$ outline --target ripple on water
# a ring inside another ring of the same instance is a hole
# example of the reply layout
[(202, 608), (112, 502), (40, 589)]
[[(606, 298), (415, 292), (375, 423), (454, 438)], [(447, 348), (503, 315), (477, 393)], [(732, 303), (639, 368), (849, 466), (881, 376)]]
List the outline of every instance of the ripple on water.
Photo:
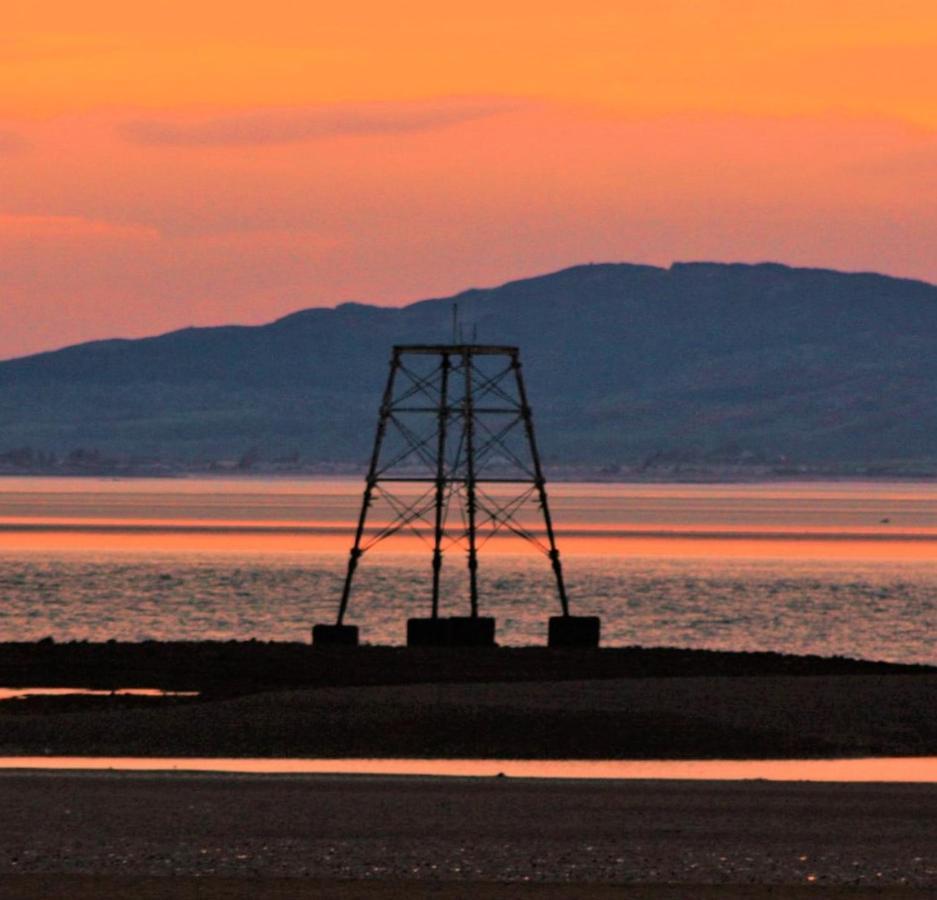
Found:
[[(636, 559), (572, 556), (565, 565), (575, 612), (601, 615), (605, 645), (677, 645), (739, 650), (768, 649), (796, 653), (839, 654), (908, 662), (935, 662), (930, 636), (937, 621), (937, 568), (913, 563), (759, 560)], [(256, 554), (252, 556), (163, 554), (158, 558), (75, 553), (43, 556), (8, 553), (0, 556), (0, 634), (30, 640), (51, 634), (57, 639), (222, 639), (259, 637), (275, 640), (307, 640), (311, 622), (332, 619), (344, 574), (345, 558), (339, 554), (297, 555)], [(405, 617), (423, 612), (429, 603), (427, 567), (421, 557), (384, 555), (369, 558), (359, 571), (350, 613), (369, 643), (402, 643)], [(480, 582), (485, 610), (498, 617), (500, 642), (521, 645), (545, 642), (547, 617), (559, 611), (550, 572), (539, 558), (495, 556), (486, 559)], [(444, 577), (443, 614), (461, 612), (465, 605), (466, 577), (461, 567), (450, 566)]]

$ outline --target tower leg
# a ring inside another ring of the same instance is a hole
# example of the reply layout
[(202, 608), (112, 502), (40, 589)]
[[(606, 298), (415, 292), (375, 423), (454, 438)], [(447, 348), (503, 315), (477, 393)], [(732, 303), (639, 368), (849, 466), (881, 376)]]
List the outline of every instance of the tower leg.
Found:
[(407, 646), (440, 647), (449, 645), (449, 622), (439, 617), (440, 586), (443, 555), (441, 547), (444, 534), (444, 520), (446, 501), (446, 446), (449, 414), (448, 403), (448, 382), (451, 365), (449, 355), (445, 351), (442, 355), (439, 397), (437, 412), (437, 435), (434, 510), (434, 530), (432, 564), (432, 594), (430, 618), (410, 618), (407, 622)]
[(554, 529), (548, 503), (542, 467), (533, 429), (532, 415), (525, 388), (518, 355), (515, 351), (512, 355), (512, 365), (515, 375), (522, 416), (534, 470), (535, 482), (540, 507), (542, 511), (549, 548), (549, 555), (556, 582), (557, 590), (563, 617), (569, 616), (569, 608), (559, 551), (556, 544)]
[(441, 569), (443, 560), (441, 546), (443, 538), (446, 482), (446, 445), (448, 422), (448, 381), (450, 366), (449, 353), (442, 354), (438, 422), (437, 426), (438, 432), (436, 454), (436, 478), (433, 558), (432, 563), (432, 605), (431, 614), (433, 619), (438, 618)]
[[(317, 626), (313, 629), (314, 643), (357, 644), (357, 627), (343, 625), (347, 610), (354, 576), (360, 559), (363, 554), (362, 542), (368, 512), (378, 478), (378, 468), (380, 453), (387, 427), (393, 396), (394, 384), (400, 364), (399, 353), (395, 350), (391, 360), (390, 369), (382, 401), (377, 428), (366, 480), (366, 484), (352, 548), (349, 555), (349, 559), (335, 626)], [(354, 640), (351, 639), (350, 627), (354, 629)], [(322, 636), (317, 640), (317, 634)]]
[(465, 482), (468, 537), (468, 564), (470, 587), (470, 611), (473, 618), (478, 616), (477, 542), (476, 525), (477, 504), (476, 497), (476, 467), (474, 437), (474, 425), (473, 370), (471, 354), (466, 349), (463, 353), (464, 379), (464, 397), (463, 408), (466, 455), (466, 473)]

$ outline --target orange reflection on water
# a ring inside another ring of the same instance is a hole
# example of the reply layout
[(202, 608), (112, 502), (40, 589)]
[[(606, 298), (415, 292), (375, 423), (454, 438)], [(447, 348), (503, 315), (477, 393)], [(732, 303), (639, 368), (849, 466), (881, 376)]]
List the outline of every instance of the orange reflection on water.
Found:
[[(720, 530), (718, 526), (640, 529), (607, 526), (558, 531), (558, 538), (563, 555), (596, 555), (626, 557), (713, 558), (767, 558), (937, 561), (937, 535), (918, 528), (907, 533), (840, 529), (787, 531), (775, 527)], [(0, 519), (0, 551), (170, 552), (175, 553), (348, 553), (353, 533), (345, 522), (327, 521), (307, 523), (204, 520), (80, 520), (19, 523)], [(374, 553), (416, 554), (429, 552), (428, 535), (399, 534), (376, 547)], [(484, 544), (482, 552), (502, 555), (534, 552), (529, 543), (513, 535), (499, 535)], [(448, 547), (449, 555), (461, 555), (459, 547)]]
[(516, 760), (490, 759), (283, 759), (84, 757), (50, 757), (0, 757), (0, 769), (95, 770), (162, 772), (220, 772), (224, 773), (456, 777), (487, 778), (501, 776), (518, 778), (636, 780), (764, 780), (768, 781), (937, 783), (937, 757), (906, 757), (818, 760)]
[(595, 555), (637, 558), (793, 559), (816, 560), (843, 560), (937, 561), (937, 546), (925, 540), (885, 540), (853, 538), (844, 535), (829, 539), (806, 535), (798, 538), (750, 537), (692, 537), (565, 538), (561, 541), (564, 555)]
[(6, 688), (0, 687), (0, 701), (17, 700), (35, 697), (114, 696), (153, 697), (157, 698), (172, 697), (199, 697), (199, 691), (174, 691), (155, 688), (136, 688), (98, 689), (67, 687), (28, 687)]
[(169, 553), (197, 553), (201, 552), (241, 554), (289, 552), (332, 552), (347, 551), (351, 541), (343, 531), (311, 535), (301, 530), (275, 530), (253, 529), (238, 531), (215, 528), (206, 530), (192, 529), (144, 529), (137, 531), (109, 531), (90, 528), (77, 530), (21, 530), (0, 532), (0, 551), (54, 552), (59, 551)]
[[(616, 557), (930, 561), (937, 558), (937, 484), (838, 483), (731, 485), (678, 485), (561, 483), (551, 485), (551, 500), (562, 554)], [(197, 478), (171, 479), (4, 479), (0, 485), (0, 551), (57, 551), (166, 553), (348, 553), (361, 501), (361, 482), (357, 480)], [(376, 548), (375, 553), (427, 553), (431, 542), (430, 521), (415, 521), (419, 535), (407, 528)], [(530, 553), (533, 548), (515, 536), (502, 532), (489, 541), (482, 533), (482, 553), (498, 554)], [(367, 540), (384, 524), (391, 511), (378, 504), (369, 515)], [(521, 523), (537, 532), (543, 526), (537, 507), (519, 510)], [(445, 547), (451, 556), (463, 553), (447, 539)], [(403, 492), (419, 490), (403, 484)]]

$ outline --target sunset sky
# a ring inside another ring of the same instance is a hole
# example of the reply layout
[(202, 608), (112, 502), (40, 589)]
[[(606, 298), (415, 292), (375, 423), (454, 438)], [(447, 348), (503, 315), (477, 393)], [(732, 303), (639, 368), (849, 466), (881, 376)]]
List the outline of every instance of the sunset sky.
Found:
[(395, 304), (592, 261), (764, 260), (884, 272), (937, 281), (937, 5), (931, 0), (796, 0), (770, 4), (723, 0), (477, 2), (455, 9), (437, 2), (263, 3), (163, 1), (159, 3), (6, 1), (0, 42), (0, 358), (94, 338), (143, 335), (192, 324), (266, 321), (296, 309), (350, 300)]

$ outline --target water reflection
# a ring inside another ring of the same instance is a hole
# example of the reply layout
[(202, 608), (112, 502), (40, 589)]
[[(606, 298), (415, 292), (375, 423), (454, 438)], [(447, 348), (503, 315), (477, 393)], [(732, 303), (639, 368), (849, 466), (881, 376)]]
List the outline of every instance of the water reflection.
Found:
[[(631, 644), (849, 655), (903, 662), (936, 662), (932, 636), (937, 617), (937, 484), (822, 484), (696, 485), (553, 484), (551, 494), (574, 612), (603, 617), (603, 643), (610, 646)], [(0, 479), (0, 634), (32, 641), (51, 634), (56, 640), (233, 639), (308, 640), (310, 623), (333, 618), (362, 489), (358, 480), (244, 479), (13, 479)], [(420, 536), (397, 536), (366, 556), (356, 580), (350, 613), (367, 643), (400, 644), (406, 616), (425, 614), (429, 601), (429, 553)], [(547, 562), (517, 540), (494, 538), (483, 548), (480, 571), (484, 611), (498, 618), (498, 641), (513, 645), (543, 644), (547, 617), (559, 610)], [(443, 572), (443, 614), (464, 613), (467, 594), (464, 552), (448, 552)]]
[(905, 757), (825, 760), (645, 760), (611, 760), (387, 759), (282, 759), (79, 757), (50, 757), (0, 757), (0, 769), (93, 770), (164, 772), (203, 772), (257, 774), (290, 774), (437, 777), (660, 780), (748, 780), (873, 783), (880, 782), (937, 783), (937, 757)]
[(24, 699), (30, 697), (104, 696), (157, 697), (161, 698), (186, 697), (199, 697), (199, 691), (173, 691), (151, 688), (122, 688), (110, 690), (67, 687), (26, 687), (24, 688), (0, 688), (0, 702), (9, 700)]

